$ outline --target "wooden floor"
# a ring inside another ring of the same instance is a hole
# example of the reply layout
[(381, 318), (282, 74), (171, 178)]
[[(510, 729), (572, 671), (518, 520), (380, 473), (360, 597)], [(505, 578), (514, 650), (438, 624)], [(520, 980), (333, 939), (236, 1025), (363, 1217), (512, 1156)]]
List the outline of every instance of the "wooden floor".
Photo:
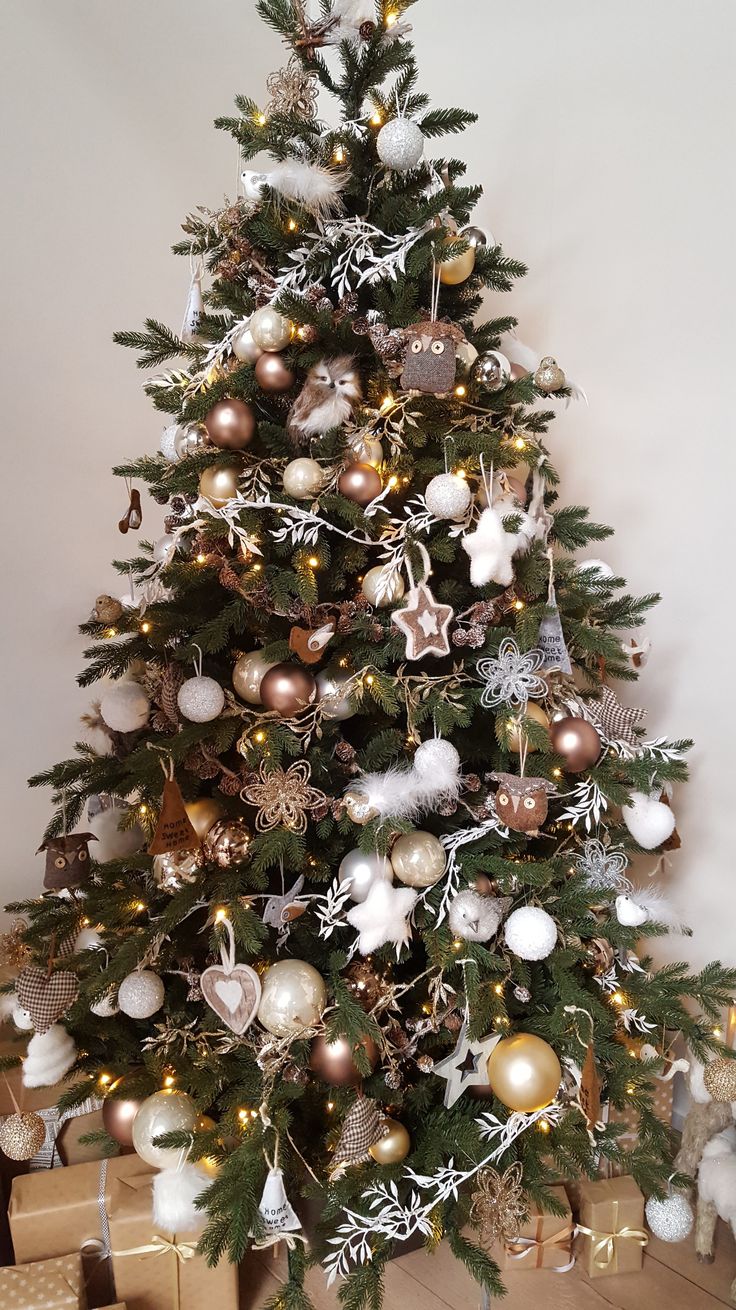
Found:
[[(736, 1248), (730, 1230), (719, 1223), (715, 1264), (705, 1266), (696, 1261), (692, 1237), (685, 1243), (670, 1246), (651, 1237), (642, 1272), (590, 1281), (578, 1266), (564, 1276), (550, 1271), (516, 1272), (505, 1276), (508, 1294), (497, 1306), (504, 1310), (594, 1310), (716, 1310), (730, 1305), (729, 1290), (736, 1273)], [(433, 1258), (420, 1251), (395, 1259), (388, 1268), (385, 1283), (385, 1310), (478, 1310), (478, 1289), (444, 1244)], [(242, 1269), (241, 1310), (258, 1310), (276, 1289), (286, 1267), (283, 1250), (277, 1257), (269, 1251), (250, 1256)], [(317, 1310), (335, 1310), (339, 1305), (335, 1287), (326, 1290), (320, 1270), (310, 1271), (307, 1288)]]

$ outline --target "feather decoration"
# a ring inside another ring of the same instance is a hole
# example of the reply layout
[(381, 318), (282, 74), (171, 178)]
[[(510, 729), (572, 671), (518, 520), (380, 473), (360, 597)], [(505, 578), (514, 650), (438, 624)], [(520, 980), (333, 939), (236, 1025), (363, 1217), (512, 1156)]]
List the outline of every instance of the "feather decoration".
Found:
[(179, 1169), (163, 1169), (153, 1176), (153, 1226), (167, 1233), (182, 1232), (200, 1232), (205, 1226), (207, 1217), (205, 1212), (196, 1208), (196, 1200), (209, 1186), (211, 1180), (192, 1163), (187, 1162)]
[(395, 766), (382, 773), (366, 773), (359, 780), (351, 782), (350, 791), (359, 794), (380, 818), (415, 818), (436, 808), (441, 801), (456, 800), (461, 788), (461, 759), (453, 745), (440, 739), (430, 739), (418, 747), (412, 766), (407, 769)]
[(627, 926), (636, 926), (645, 922), (653, 922), (666, 926), (673, 932), (691, 936), (692, 932), (661, 890), (657, 888), (634, 889), (631, 893), (616, 897), (616, 914), (619, 922)]
[(287, 200), (299, 203), (319, 218), (342, 210), (343, 204), (340, 194), (345, 184), (346, 177), (332, 170), (304, 160), (289, 158), (277, 164), (265, 176), (266, 183), (276, 192)]

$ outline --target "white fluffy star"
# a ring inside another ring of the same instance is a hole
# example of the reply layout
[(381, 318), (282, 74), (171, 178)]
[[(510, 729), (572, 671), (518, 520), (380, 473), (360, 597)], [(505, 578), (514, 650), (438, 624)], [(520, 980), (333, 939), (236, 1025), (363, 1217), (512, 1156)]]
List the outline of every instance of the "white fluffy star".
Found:
[(463, 537), (462, 546), (470, 558), (470, 581), (475, 586), (483, 586), (490, 582), (503, 586), (510, 586), (514, 577), (512, 560), (519, 543), (517, 534), (505, 532), (501, 516), (495, 509), (487, 507), (482, 513), (475, 531)]
[(418, 893), (408, 888), (398, 888), (385, 881), (377, 881), (371, 888), (364, 902), (353, 907), (347, 914), (347, 920), (359, 933), (359, 950), (362, 955), (368, 955), (390, 941), (396, 944), (398, 958), (402, 946), (407, 943), (411, 935), (411, 929), (408, 918), (415, 905)]

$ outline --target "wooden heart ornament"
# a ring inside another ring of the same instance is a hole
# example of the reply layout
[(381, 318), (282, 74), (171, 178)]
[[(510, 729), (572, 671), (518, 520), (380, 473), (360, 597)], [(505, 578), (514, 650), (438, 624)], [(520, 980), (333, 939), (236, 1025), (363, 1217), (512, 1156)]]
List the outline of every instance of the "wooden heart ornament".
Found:
[(77, 999), (79, 990), (79, 981), (73, 973), (66, 971), (61, 971), (48, 975), (45, 970), (37, 966), (28, 966), (21, 970), (16, 981), (16, 992), (20, 1006), (29, 1012), (37, 1034), (44, 1034), (68, 1011)]
[(235, 963), (229, 970), (222, 965), (213, 965), (204, 970), (200, 977), (200, 986), (204, 999), (226, 1026), (238, 1035), (243, 1034), (256, 1016), (261, 996), (261, 983), (258, 975), (249, 965)]

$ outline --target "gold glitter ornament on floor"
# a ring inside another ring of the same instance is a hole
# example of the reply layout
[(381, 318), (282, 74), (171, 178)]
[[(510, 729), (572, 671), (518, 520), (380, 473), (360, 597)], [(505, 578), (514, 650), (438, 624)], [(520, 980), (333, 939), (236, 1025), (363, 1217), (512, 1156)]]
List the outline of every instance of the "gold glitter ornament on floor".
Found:
[(266, 81), (266, 88), (270, 98), (267, 107), (267, 115), (280, 115), (312, 120), (316, 117), (318, 93), (316, 78), (304, 68), (298, 56), (294, 55), (285, 67), (272, 73)]
[(264, 760), (260, 768), (260, 780), (243, 788), (241, 798), (258, 809), (255, 827), (260, 832), (266, 832), (282, 825), (297, 834), (306, 832), (308, 812), (317, 809), (327, 801), (326, 795), (310, 785), (311, 767), (307, 761), (296, 761), (286, 770), (279, 768), (268, 771)]
[(8, 1116), (0, 1126), (0, 1150), (10, 1159), (16, 1161), (29, 1161), (39, 1152), (45, 1141), (45, 1123), (37, 1113), (17, 1113)]
[(714, 1060), (704, 1067), (704, 1085), (714, 1101), (720, 1103), (736, 1102), (736, 1060), (722, 1057)]
[(522, 1187), (522, 1165), (517, 1161), (501, 1173), (492, 1168), (482, 1169), (478, 1176), (477, 1185), (472, 1197), (469, 1221), (487, 1250), (500, 1241), (509, 1242), (518, 1236), (521, 1223), (527, 1214)]

